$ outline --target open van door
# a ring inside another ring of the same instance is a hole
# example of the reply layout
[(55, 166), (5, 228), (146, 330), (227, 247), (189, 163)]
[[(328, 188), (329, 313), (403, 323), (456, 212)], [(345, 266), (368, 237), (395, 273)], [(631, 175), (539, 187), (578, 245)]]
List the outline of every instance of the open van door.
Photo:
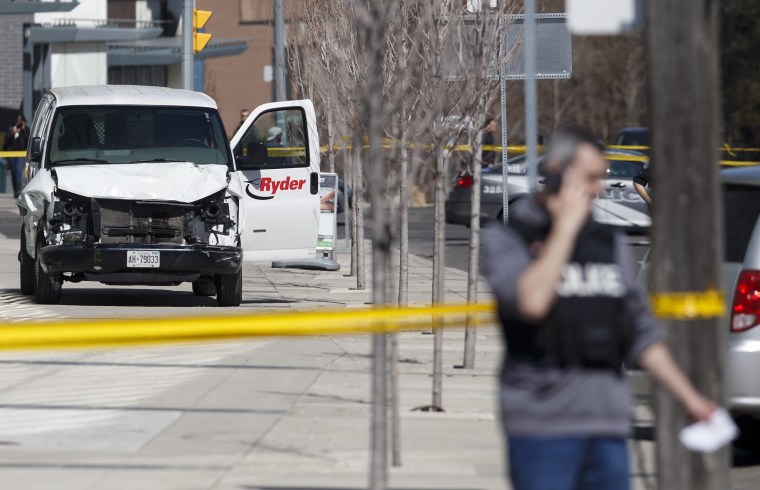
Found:
[(319, 186), (320, 152), (314, 107), (310, 99), (263, 104), (255, 109), (232, 138), (231, 145), (236, 167), (231, 184), (238, 188), (240, 203), (239, 211), (241, 244), (246, 261), (314, 258), (319, 224)]

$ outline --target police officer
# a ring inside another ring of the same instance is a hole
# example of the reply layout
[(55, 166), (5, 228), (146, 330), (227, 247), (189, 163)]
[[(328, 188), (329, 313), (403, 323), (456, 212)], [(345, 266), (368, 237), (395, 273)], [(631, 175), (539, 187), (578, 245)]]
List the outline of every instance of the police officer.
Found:
[(484, 257), (483, 270), (497, 298), (506, 347), (501, 380), (501, 409), (508, 446), (510, 475), (515, 490), (628, 490), (629, 474), (626, 439), (629, 429), (631, 397), (622, 371), (622, 364), (642, 366), (681, 402), (692, 418), (708, 421), (716, 406), (695, 390), (674, 361), (640, 291), (635, 286), (634, 271), (623, 238), (611, 228), (596, 222), (591, 216), (592, 201), (602, 189), (607, 166), (600, 140), (582, 128), (566, 127), (557, 131), (548, 145), (545, 190), (514, 205), (508, 227), (497, 225), (486, 230), (483, 239)]
[(650, 174), (650, 163), (648, 160), (643, 167), (633, 179), (633, 186), (636, 191), (646, 203), (651, 211), (652, 202), (650, 194), (651, 187)]

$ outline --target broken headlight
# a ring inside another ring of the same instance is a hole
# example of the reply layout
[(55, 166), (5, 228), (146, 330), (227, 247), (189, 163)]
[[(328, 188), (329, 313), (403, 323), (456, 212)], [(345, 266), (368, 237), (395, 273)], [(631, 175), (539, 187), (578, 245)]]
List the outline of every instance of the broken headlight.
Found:
[(52, 213), (48, 222), (48, 229), (53, 233), (61, 235), (63, 243), (77, 243), (85, 240), (87, 236), (87, 226), (90, 209), (90, 201), (78, 195), (58, 190), (56, 193), (57, 200), (53, 203)]

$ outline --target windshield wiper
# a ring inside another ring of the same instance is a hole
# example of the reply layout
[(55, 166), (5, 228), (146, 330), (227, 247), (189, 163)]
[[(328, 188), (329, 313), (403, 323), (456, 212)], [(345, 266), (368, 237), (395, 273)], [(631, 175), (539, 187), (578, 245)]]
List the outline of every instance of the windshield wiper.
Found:
[(155, 159), (139, 160), (132, 160), (128, 162), (131, 163), (158, 163), (179, 162), (189, 162), (186, 160), (171, 159), (159, 158), (153, 158)]
[(112, 163), (108, 160), (103, 159), (85, 158), (75, 158), (73, 159), (68, 159), (53, 161), (52, 164), (55, 165), (67, 164), (84, 163), (96, 163), (98, 164), (105, 163), (105, 164)]

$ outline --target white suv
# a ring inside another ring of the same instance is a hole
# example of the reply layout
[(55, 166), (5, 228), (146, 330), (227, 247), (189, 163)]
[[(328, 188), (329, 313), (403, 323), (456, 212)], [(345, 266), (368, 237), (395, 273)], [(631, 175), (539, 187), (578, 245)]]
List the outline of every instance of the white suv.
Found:
[(19, 256), (21, 291), (35, 295), (38, 303), (59, 303), (63, 281), (96, 281), (107, 284), (130, 285), (174, 285), (190, 281), (197, 296), (215, 296), (221, 306), (238, 306), (242, 298), (242, 260), (307, 257), (314, 252), (317, 240), (319, 147), (311, 101), (292, 101), (265, 105), (255, 109), (229, 144), (214, 100), (202, 93), (154, 87), (122, 86), (90, 86), (53, 89), (44, 94), (33, 119), (25, 176), (25, 188), (17, 201), (22, 219), (22, 236)]

